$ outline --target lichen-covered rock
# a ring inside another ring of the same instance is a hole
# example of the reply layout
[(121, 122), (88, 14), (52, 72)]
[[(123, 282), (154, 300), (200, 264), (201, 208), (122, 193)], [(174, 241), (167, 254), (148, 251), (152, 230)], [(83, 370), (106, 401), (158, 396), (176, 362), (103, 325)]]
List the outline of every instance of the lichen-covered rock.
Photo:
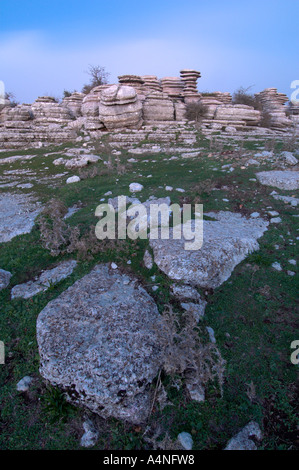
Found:
[(276, 187), (283, 190), (295, 190), (299, 188), (299, 171), (281, 170), (283, 171), (276, 170), (271, 171), (266, 171), (257, 173), (256, 175), (261, 184), (265, 185), (270, 186)]
[[(206, 215), (216, 219), (215, 221), (203, 220), (203, 246), (198, 250), (185, 250), (186, 241), (183, 237), (179, 240), (173, 240), (171, 228), (169, 240), (150, 240), (150, 245), (153, 249), (154, 261), (163, 272), (173, 280), (182, 281), (190, 285), (208, 288), (216, 288), (229, 278), (235, 266), (239, 263), (251, 252), (259, 248), (257, 240), (267, 228), (268, 223), (262, 219), (247, 219), (236, 213), (219, 211), (219, 213), (210, 213)], [(191, 228), (194, 232), (194, 220)]]
[(12, 276), (12, 274), (8, 271), (1, 269), (0, 270), (0, 290), (4, 289), (5, 288), (9, 285), (10, 279)]
[(224, 450), (257, 450), (257, 447), (253, 439), (260, 441), (262, 440), (262, 433), (258, 423), (252, 421), (246, 425), (239, 433), (230, 440)]
[(148, 415), (151, 403), (149, 386), (157, 374), (161, 365), (161, 347), (158, 332), (160, 325), (160, 316), (153, 300), (134, 278), (111, 269), (108, 265), (101, 264), (96, 266), (90, 273), (75, 283), (45, 307), (39, 315), (37, 321), (37, 338), (40, 356), (40, 374), (54, 385), (62, 388), (71, 402), (86, 407), (104, 417), (112, 417), (136, 423), (144, 421)]

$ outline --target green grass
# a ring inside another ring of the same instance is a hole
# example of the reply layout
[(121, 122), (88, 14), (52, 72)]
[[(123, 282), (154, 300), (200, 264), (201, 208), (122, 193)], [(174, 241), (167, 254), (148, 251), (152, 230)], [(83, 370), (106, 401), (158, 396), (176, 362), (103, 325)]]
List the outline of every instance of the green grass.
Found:
[[(263, 139), (247, 140), (243, 143), (229, 138), (221, 150), (213, 149), (209, 141), (198, 134), (196, 147), (201, 149), (200, 158), (171, 160), (166, 153), (133, 157), (139, 162), (127, 165), (128, 153), (123, 151), (119, 162), (127, 167), (125, 174), (117, 174), (116, 167), (109, 172), (102, 161), (94, 165), (98, 170), (96, 175), (71, 185), (65, 185), (66, 178), (81, 171), (70, 171), (62, 179), (51, 179), (56, 175), (65, 171), (64, 167), (55, 167), (53, 162), (69, 145), (44, 149), (1, 153), (0, 158), (16, 154), (34, 154), (39, 156), (29, 161), (1, 165), (0, 170), (27, 169), (39, 175), (38, 181), (32, 180), (33, 188), (22, 191), (35, 194), (45, 205), (53, 196), (69, 207), (80, 202), (82, 209), (67, 220), (71, 226), (79, 225), (82, 231), (96, 224), (95, 209), (107, 191), (112, 190), (112, 197), (129, 194), (129, 183), (140, 182), (145, 189), (137, 195), (143, 203), (151, 194), (157, 197), (170, 196), (172, 203), (204, 203), (204, 212), (224, 210), (239, 211), (246, 217), (256, 210), (265, 218), (270, 219), (267, 210), (278, 210), (283, 223), (270, 225), (269, 229), (259, 241), (260, 248), (237, 266), (228, 281), (207, 295), (208, 304), (202, 325), (214, 328), (218, 346), (226, 362), (224, 393), (222, 398), (216, 384), (208, 384), (205, 403), (195, 403), (189, 399), (184, 388), (175, 388), (167, 375), (162, 380), (172, 405), (160, 410), (156, 405), (148, 423), (154, 430), (157, 422), (174, 440), (179, 432), (186, 431), (192, 433), (195, 449), (222, 449), (230, 438), (252, 419), (256, 420), (262, 428), (264, 436), (261, 449), (286, 449), (298, 447), (296, 404), (298, 392), (297, 379), (298, 367), (290, 363), (290, 343), (298, 337), (298, 322), (295, 308), (299, 276), (290, 277), (286, 270), (297, 271), (287, 260), (296, 258), (296, 247), (290, 240), (296, 241), (298, 229), (296, 210), (271, 196), (272, 188), (262, 186), (256, 181), (251, 181), (257, 171), (273, 169), (268, 161), (258, 167), (252, 166), (242, 169), (244, 160), (254, 157), (258, 147), (265, 147), (267, 143)], [(137, 277), (156, 301), (160, 312), (169, 302), (177, 309), (177, 304), (170, 294), (170, 280), (154, 266), (149, 272), (143, 265), (142, 259), (148, 241), (127, 241), (121, 246), (113, 246), (88, 260), (80, 260), (72, 275), (47, 291), (26, 300), (18, 299), (10, 300), (10, 287), (32, 279), (43, 270), (54, 266), (63, 259), (76, 257), (77, 254), (53, 257), (41, 244), (39, 231), (36, 225), (31, 233), (17, 237), (7, 243), (0, 244), (0, 267), (13, 273), (9, 288), (0, 291), (0, 340), (4, 341), (6, 349), (6, 364), (0, 366), (0, 449), (79, 449), (85, 411), (68, 406), (61, 391), (45, 384), (39, 374), (39, 358), (36, 337), (36, 320), (39, 313), (48, 303), (85, 274), (98, 262), (114, 261)], [(96, 449), (147, 449), (150, 445), (143, 439), (144, 428), (121, 423), (113, 419), (104, 421), (97, 417), (100, 433)], [(16, 383), (26, 375), (33, 376), (34, 382), (28, 394), (16, 392)], [(185, 188), (185, 193), (164, 191), (165, 185)], [(235, 170), (231, 173), (221, 170), (223, 164), (234, 164)], [(281, 263), (283, 271), (278, 273), (270, 266), (276, 261)], [(107, 150), (97, 154), (107, 161), (110, 155)], [(283, 142), (276, 141), (275, 152), (283, 148)], [(14, 187), (0, 189), (12, 193), (19, 190)], [(156, 292), (151, 291), (154, 284), (160, 286)], [(56, 153), (45, 158), (44, 153)], [(295, 194), (284, 190), (283, 194)], [(150, 278), (156, 274), (155, 282)]]

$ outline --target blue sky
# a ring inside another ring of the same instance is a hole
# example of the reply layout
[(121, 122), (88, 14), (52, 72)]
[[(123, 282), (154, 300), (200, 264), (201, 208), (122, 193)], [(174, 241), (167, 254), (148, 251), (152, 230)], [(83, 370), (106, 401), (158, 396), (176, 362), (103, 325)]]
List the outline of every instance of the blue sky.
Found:
[(233, 91), (241, 86), (246, 87), (252, 86), (251, 92), (258, 92), (267, 87), (274, 87), (290, 96), (291, 92), (290, 85), (293, 80), (299, 79), (299, 0), (254, 0), (248, 1), (220, 0), (152, 0), (148, 2), (133, 0), (59, 0), (0, 0), (0, 80), (4, 81), (7, 91), (13, 92), (19, 101), (30, 103), (39, 96), (46, 94), (61, 97), (64, 89), (80, 91), (84, 83), (90, 80), (86, 72), (90, 64), (103, 66), (110, 73), (109, 82), (116, 83), (118, 75), (130, 73), (139, 75), (154, 74), (161, 78), (165, 76), (178, 76), (181, 68), (193, 68), (200, 71), (203, 77), (198, 80), (198, 91)]

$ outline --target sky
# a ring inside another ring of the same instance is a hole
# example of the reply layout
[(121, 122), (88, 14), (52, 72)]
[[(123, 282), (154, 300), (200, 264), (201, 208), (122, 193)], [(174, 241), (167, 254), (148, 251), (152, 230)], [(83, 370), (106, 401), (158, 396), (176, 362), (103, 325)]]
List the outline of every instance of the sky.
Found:
[(168, 76), (179, 76), (180, 69), (191, 68), (201, 72), (201, 77), (198, 81), (198, 90), (202, 92), (223, 91), (233, 92), (240, 87), (249, 88), (252, 94), (269, 87), (274, 87), (291, 97), (291, 82), (299, 79), (299, 0), (183, 0), (153, 0), (146, 2), (139, 0), (0, 0), (0, 81), (4, 82), (6, 91), (14, 93), (17, 102), (31, 103), (39, 96), (49, 95), (61, 98), (64, 90), (81, 91), (84, 84), (89, 82), (90, 78), (87, 72), (90, 65), (102, 66), (109, 74), (109, 83), (118, 83), (118, 75), (126, 74)]

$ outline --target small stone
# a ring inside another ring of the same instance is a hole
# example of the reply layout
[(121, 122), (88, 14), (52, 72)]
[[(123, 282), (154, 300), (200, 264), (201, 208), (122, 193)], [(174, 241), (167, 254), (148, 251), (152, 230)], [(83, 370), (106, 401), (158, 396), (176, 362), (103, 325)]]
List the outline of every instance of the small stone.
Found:
[(9, 285), (10, 279), (12, 276), (12, 274), (8, 271), (6, 271), (2, 269), (0, 269), (0, 290), (4, 289)]
[(272, 265), (273, 268), (278, 271), (282, 271), (282, 267), (281, 267), (280, 263), (276, 262), (275, 261)]
[(272, 217), (278, 216), (280, 214), (276, 211), (268, 211), (268, 214)]
[(296, 273), (292, 271), (289, 271), (288, 269), (287, 274), (290, 276), (295, 276)]
[(113, 262), (111, 264), (111, 268), (115, 270), (116, 269), (119, 267)]
[(143, 260), (144, 264), (147, 269), (152, 269), (154, 262), (153, 264), (153, 259), (151, 254), (150, 254), (148, 250), (146, 250), (144, 255)]
[(270, 221), (270, 223), (279, 223), (283, 220), (279, 217), (274, 217), (276, 218), (271, 218)]
[(167, 191), (172, 191), (173, 189), (174, 188), (170, 186), (166, 186), (165, 189)]
[(261, 215), (257, 212), (254, 212), (249, 216), (252, 218), (257, 218)]
[(297, 264), (296, 260), (292, 259), (287, 261), (289, 262), (289, 263), (295, 266)]
[(183, 193), (185, 192), (185, 190), (181, 188), (176, 188), (176, 191)]
[(88, 420), (83, 423), (84, 432), (85, 431), (80, 441), (80, 445), (85, 448), (92, 447), (95, 445), (97, 440), (98, 440), (99, 434), (95, 429), (93, 423), (89, 420)]
[(185, 450), (192, 450), (193, 445), (193, 441), (192, 437), (189, 433), (185, 432), (183, 432), (179, 434), (177, 439), (178, 439), (179, 442)]
[(131, 183), (129, 186), (130, 193), (131, 192), (138, 192), (142, 191), (143, 187), (144, 189), (143, 185), (142, 185), (138, 183)]
[(208, 332), (211, 343), (215, 343), (214, 344), (216, 343), (215, 334), (213, 328), (209, 327), (206, 327), (207, 332)]
[(17, 387), (17, 391), (21, 392), (25, 392), (28, 391), (33, 380), (30, 376), (26, 376), (18, 382)]
[(157, 286), (153, 286), (152, 289), (154, 293), (156, 291), (160, 288)]
[(67, 184), (69, 184), (73, 183), (78, 182), (80, 181), (80, 177), (76, 176), (71, 176), (73, 177), (69, 177), (66, 181)]

